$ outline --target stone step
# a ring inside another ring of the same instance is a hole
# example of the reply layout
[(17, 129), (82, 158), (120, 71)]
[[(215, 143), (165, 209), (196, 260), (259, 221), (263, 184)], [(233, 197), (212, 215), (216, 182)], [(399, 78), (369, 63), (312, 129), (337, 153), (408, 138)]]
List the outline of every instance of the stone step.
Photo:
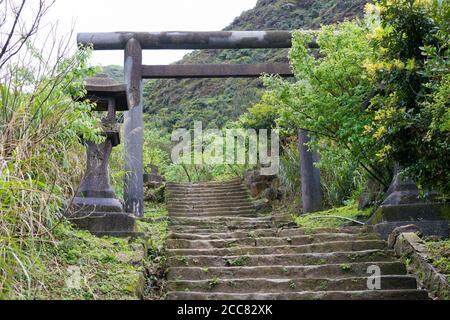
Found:
[(214, 189), (212, 190), (221, 189), (233, 189), (231, 188), (247, 189), (247, 188), (244, 184), (240, 183), (234, 183), (232, 184), (211, 185), (189, 185), (183, 186), (177, 185), (179, 186), (173, 186), (171, 185), (167, 186), (167, 190), (190, 190), (188, 191), (195, 190), (205, 190)]
[(225, 181), (216, 181), (198, 182), (168, 182), (167, 185), (178, 185), (182, 186), (187, 185), (205, 185), (224, 184), (233, 183), (241, 181), (242, 184), (242, 178), (238, 177), (235, 177), (235, 178)]
[(168, 292), (168, 300), (239, 300), (243, 301), (260, 300), (347, 300), (429, 300), (427, 292), (423, 290), (368, 290), (364, 291), (341, 291), (301, 292), (260, 293), (221, 293), (199, 292)]
[(228, 194), (226, 193), (240, 194), (244, 195), (248, 194), (248, 189), (243, 186), (229, 186), (231, 187), (205, 188), (171, 188), (167, 189), (168, 194), (173, 195), (177, 194), (181, 195), (191, 195), (198, 196), (216, 194)]
[[(325, 228), (318, 230), (306, 230), (297, 228), (290, 215), (257, 216), (249, 192), (239, 179), (230, 182), (190, 184), (168, 184), (168, 203), (170, 230), (166, 253), (169, 268), (167, 272), (169, 299), (193, 300), (197, 299), (290, 300), (313, 299), (428, 299), (426, 291), (416, 290), (417, 284), (415, 278), (406, 275), (406, 268), (395, 256), (392, 251), (386, 250), (386, 245), (370, 227)], [(381, 291), (368, 290), (367, 284), (370, 266), (378, 266), (381, 270)]]
[(291, 246), (293, 245), (254, 247), (256, 246), (247, 246), (224, 248), (200, 249), (167, 249), (166, 253), (168, 257), (175, 256), (202, 255), (236, 256), (241, 255), (260, 255), (283, 254), (316, 253), (339, 252), (359, 251), (370, 250), (382, 250), (386, 248), (386, 242), (379, 240), (360, 240), (356, 241), (346, 241), (326, 242), (314, 244)]
[(217, 216), (215, 217), (208, 217), (207, 219), (199, 217), (192, 217), (172, 218), (170, 219), (173, 224), (185, 224), (192, 225), (203, 224), (204, 222), (217, 223), (223, 224), (224, 223), (252, 222), (269, 222), (273, 219), (269, 216), (256, 216), (251, 218), (238, 216), (232, 217), (227, 217)]
[(229, 195), (219, 195), (215, 193), (213, 194), (202, 195), (196, 194), (189, 194), (191, 195), (184, 194), (181, 196), (174, 197), (170, 197), (168, 192), (168, 199), (170, 202), (195, 201), (205, 201), (224, 200), (222, 201), (230, 200), (228, 201), (237, 200), (250, 200), (252, 199), (248, 193), (246, 192), (242, 192), (238, 193)]
[(196, 199), (200, 199), (217, 198), (231, 196), (239, 196), (243, 198), (248, 198), (250, 195), (248, 191), (243, 188), (241, 189), (231, 188), (229, 189), (215, 190), (209, 189), (194, 191), (168, 190), (167, 193), (169, 199), (173, 198), (177, 198), (179, 199), (183, 197), (187, 198)]
[(401, 262), (365, 262), (363, 263), (341, 264), (336, 264), (312, 266), (281, 266), (277, 265), (267, 266), (245, 267), (171, 267), (168, 269), (167, 276), (168, 280), (172, 281), (187, 280), (233, 279), (245, 278), (276, 279), (309, 278), (320, 278), (324, 277), (332, 279), (354, 277), (363, 277), (371, 275), (368, 271), (370, 266), (375, 265), (379, 267), (383, 276), (392, 275), (406, 275), (406, 268)]
[(214, 189), (212, 190), (219, 189), (241, 188), (245, 188), (245, 186), (241, 183), (224, 183), (220, 184), (201, 184), (181, 185), (177, 185), (171, 184), (167, 185), (167, 189), (170, 190), (205, 190)]
[(253, 210), (248, 209), (244, 211), (229, 210), (225, 210), (203, 211), (205, 212), (199, 211), (169, 211), (169, 217), (206, 217), (204, 218), (221, 216), (228, 217), (257, 217), (256, 212)]
[(170, 201), (169, 206), (174, 207), (190, 208), (197, 207), (202, 208), (214, 206), (219, 206), (223, 207), (232, 206), (239, 206), (252, 205), (253, 207), (253, 202), (249, 199), (245, 199), (232, 199), (208, 200), (204, 201), (200, 200), (184, 200)]
[(225, 203), (217, 202), (205, 204), (190, 204), (186, 205), (176, 204), (170, 203), (167, 207), (169, 211), (198, 211), (219, 210), (229, 210), (227, 209), (236, 210), (244, 210), (249, 209), (254, 210), (254, 206), (249, 200), (244, 202), (236, 203)]
[[(218, 239), (241, 238), (249, 236), (254, 237), (274, 237), (278, 236), (283, 237), (290, 237), (302, 235), (311, 235), (325, 233), (338, 233), (361, 234), (371, 233), (373, 232), (368, 232), (363, 228), (327, 228), (308, 231), (300, 228), (275, 228), (275, 227), (266, 229), (246, 230), (236, 230), (232, 232), (214, 232), (214, 228), (202, 229), (195, 228), (195, 225), (200, 227), (206, 223), (198, 222), (197, 221), (190, 223), (188, 219), (179, 224), (186, 224), (186, 232), (178, 232), (172, 231), (170, 238), (175, 239), (188, 239), (192, 240), (213, 239)], [(173, 221), (173, 227), (178, 228), (178, 221)], [(220, 221), (223, 227), (224, 221)], [(202, 218), (198, 221), (204, 221)], [(183, 229), (181, 226), (179, 229)]]
[(374, 234), (366, 234), (360, 235), (342, 233), (338, 234), (323, 234), (309, 235), (290, 237), (266, 237), (258, 238), (250, 237), (220, 240), (212, 239), (199, 240), (171, 239), (167, 240), (167, 248), (172, 249), (200, 249), (223, 248), (227, 248), (239, 246), (254, 246), (256, 247), (261, 246), (265, 247), (272, 246), (295, 245), (294, 246), (311, 244), (316, 243), (344, 241), (375, 240), (380, 238)]
[(168, 203), (181, 203), (185, 202), (189, 203), (208, 202), (224, 202), (224, 203), (232, 201), (254, 201), (251, 197), (244, 193), (240, 192), (235, 194), (228, 194), (230, 193), (222, 194), (216, 193), (204, 195), (176, 195), (172, 196), (171, 194), (167, 193), (167, 197)]
[(255, 209), (253, 205), (246, 204), (241, 206), (237, 205), (236, 206), (226, 205), (222, 206), (218, 205), (211, 205), (207, 207), (196, 207), (192, 208), (179, 206), (175, 206), (169, 205), (167, 208), (169, 212), (174, 213), (182, 213), (180, 212), (187, 213), (214, 213), (233, 212), (237, 215), (241, 212), (245, 213), (246, 212), (254, 212), (255, 214)]
[(202, 185), (180, 186), (170, 186), (166, 189), (172, 191), (190, 191), (188, 192), (194, 191), (198, 192), (212, 190), (231, 190), (236, 189), (243, 190), (247, 190), (247, 188), (242, 184), (224, 184), (222, 185)]
[[(361, 291), (368, 290), (368, 284), (373, 284), (373, 279), (366, 277), (355, 277), (353, 278), (334, 279), (320, 278), (310, 278), (305, 279), (301, 278), (287, 279), (256, 279), (252, 278), (246, 279), (225, 279), (221, 280), (213, 279), (207, 280), (187, 281), (183, 280), (179, 281), (169, 281), (167, 284), (168, 291), (216, 292), (225, 293), (266, 293), (289, 292), (318, 291)], [(417, 283), (415, 278), (411, 276), (392, 275), (379, 277), (381, 290), (413, 290), (417, 289)]]
[[(244, 222), (240, 223), (225, 223), (221, 226), (208, 224), (202, 225), (172, 225), (171, 228), (172, 231), (178, 233), (180, 232), (185, 233), (189, 233), (189, 232), (201, 234), (220, 233), (232, 232), (237, 231), (243, 232), (245, 231), (249, 232), (258, 230), (262, 229), (266, 229), (274, 227), (274, 223), (270, 222), (265, 222), (249, 223)], [(276, 224), (279, 228), (284, 227), (291, 228), (295, 226), (292, 222), (281, 222)], [(252, 217), (250, 214), (248, 217)]]
[(242, 180), (234, 180), (236, 181), (220, 182), (214, 182), (194, 183), (168, 183), (166, 184), (168, 188), (191, 188), (212, 187), (233, 186), (239, 186), (243, 185)]
[(397, 261), (394, 255), (393, 251), (377, 250), (365, 250), (367, 251), (349, 252), (313, 253), (294, 254), (252, 255), (230, 256), (198, 255), (184, 256), (175, 256), (168, 258), (168, 265), (174, 267), (203, 267), (207, 266), (211, 267), (254, 266), (281, 265), (303, 265), (338, 264), (364, 262), (392, 262)]

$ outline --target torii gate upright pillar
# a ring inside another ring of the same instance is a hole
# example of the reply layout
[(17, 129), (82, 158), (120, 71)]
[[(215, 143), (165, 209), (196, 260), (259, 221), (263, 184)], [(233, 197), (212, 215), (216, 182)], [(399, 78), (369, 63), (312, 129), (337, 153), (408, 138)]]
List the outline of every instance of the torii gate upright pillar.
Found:
[(318, 162), (318, 156), (317, 152), (309, 151), (307, 145), (310, 139), (307, 131), (301, 129), (298, 131), (299, 143), (300, 162), (302, 191), (303, 213), (310, 213), (320, 211), (323, 209), (321, 186), (320, 170), (313, 165)]
[(144, 198), (143, 175), (143, 145), (144, 141), (143, 134), (143, 106), (142, 83), (142, 47), (138, 40), (132, 38), (126, 43), (124, 58), (124, 66), (125, 82), (127, 86), (127, 95), (129, 111), (125, 113), (124, 128), (124, 135), (125, 155), (124, 153), (125, 164), (124, 168), (126, 173), (124, 184), (124, 193), (125, 211), (141, 217), (144, 215)]

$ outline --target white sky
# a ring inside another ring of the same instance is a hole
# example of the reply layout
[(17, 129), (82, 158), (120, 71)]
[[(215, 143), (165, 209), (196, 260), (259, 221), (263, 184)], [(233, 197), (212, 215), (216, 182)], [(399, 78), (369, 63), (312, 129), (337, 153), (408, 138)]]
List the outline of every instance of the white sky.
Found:
[[(59, 29), (62, 34), (70, 31), (72, 25), (75, 24), (75, 32), (151, 31), (217, 31), (223, 29), (244, 11), (254, 7), (258, 0), (116, 0), (56, 0), (55, 4), (47, 16), (47, 20), (52, 22), (59, 21)], [(188, 51), (176, 50), (165, 50), (161, 51), (144, 51), (144, 64), (167, 64), (179, 60)], [(123, 65), (123, 51), (98, 51), (94, 53), (92, 64), (108, 65), (112, 64)]]

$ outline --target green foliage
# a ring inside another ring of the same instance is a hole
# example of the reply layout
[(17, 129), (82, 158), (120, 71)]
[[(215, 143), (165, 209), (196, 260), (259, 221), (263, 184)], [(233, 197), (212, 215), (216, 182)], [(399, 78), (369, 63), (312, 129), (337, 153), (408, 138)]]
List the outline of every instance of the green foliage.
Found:
[(0, 267), (0, 282), (2, 289), (2, 295), (18, 296), (24, 298), (32, 298), (33, 274), (33, 265), (39, 262), (39, 243), (53, 241), (53, 230), (57, 225), (68, 199), (74, 194), (74, 187), (82, 174), (84, 159), (84, 151), (79, 138), (101, 142), (98, 121), (91, 114), (91, 106), (82, 102), (75, 102), (74, 98), (82, 97), (85, 93), (83, 82), (84, 78), (93, 74), (97, 71), (86, 64), (90, 54), (90, 50), (81, 50), (70, 56), (61, 54), (54, 66), (37, 53), (37, 50), (29, 45), (27, 49), (29, 60), (11, 64), (2, 71), (3, 81), (0, 85)]
[(318, 36), (317, 41), (320, 47), (317, 57), (313, 56), (307, 48), (307, 43), (311, 40), (311, 36), (300, 33), (294, 35), (293, 47), (290, 54), (291, 61), (298, 81), (293, 84), (274, 78), (267, 78), (266, 83), (280, 102), (280, 117), (279, 124), (283, 127), (291, 128), (292, 126), (305, 129), (311, 132), (312, 140), (310, 146), (318, 151), (321, 156), (321, 167), (325, 169), (342, 167), (343, 162), (354, 168), (357, 163), (365, 168), (370, 175), (387, 184), (384, 180), (384, 173), (374, 161), (375, 155), (374, 139), (365, 133), (365, 127), (371, 123), (373, 115), (365, 110), (363, 106), (373, 90), (372, 86), (364, 71), (364, 62), (376, 56), (366, 39), (366, 33), (370, 26), (357, 22), (346, 22), (333, 26), (323, 26)]
[[(175, 128), (191, 128), (194, 120), (201, 121), (210, 128), (217, 127), (221, 128), (229, 121), (235, 121), (250, 106), (259, 101), (263, 91), (262, 82), (258, 79), (186, 79), (184, 80), (158, 80), (146, 82), (144, 92), (144, 104), (146, 112), (151, 116), (153, 125), (170, 131)], [(321, 23), (330, 23), (361, 15), (366, 0), (289, 1), (285, 0), (278, 0), (264, 3), (258, 2), (254, 8), (243, 13), (230, 24), (225, 30), (289, 30), (315, 28), (319, 27)], [(242, 50), (207, 50), (195, 51), (185, 56), (179, 63), (188, 64), (201, 64), (210, 63), (214, 64), (233, 63), (239, 64), (281, 62), (286, 62), (287, 50), (283, 49), (244, 49)]]
[(382, 84), (383, 92), (373, 99), (371, 107), (375, 114), (375, 120), (369, 130), (377, 140), (379, 147), (378, 156), (382, 159), (394, 159), (402, 165), (405, 172), (423, 187), (441, 191), (445, 195), (450, 194), (450, 162), (443, 159), (450, 159), (449, 109), (450, 78), (449, 74), (450, 12), (450, 4), (449, 0), (437, 1), (404, 0), (388, 1), (379, 1), (377, 9), (381, 11), (381, 26), (373, 31), (372, 40), (373, 47), (381, 53), (381, 57), (367, 66), (369, 74), (375, 83)]
[[(50, 243), (43, 243), (36, 248), (38, 256), (29, 262), (29, 274), (31, 278), (31, 289), (25, 297), (17, 293), (12, 295), (15, 299), (30, 298), (41, 300), (54, 300), (58, 299), (71, 300), (111, 300), (118, 299), (122, 300), (137, 299), (136, 289), (139, 278), (138, 269), (127, 261), (136, 255), (126, 240), (118, 239), (98, 238), (86, 232), (73, 229), (66, 224), (60, 224), (52, 233), (59, 241)], [(70, 272), (71, 266), (79, 268), (81, 279), (79, 287), (69, 288), (66, 282), (74, 275)], [(3, 297), (11, 297), (12, 292)]]
[(109, 77), (113, 79), (118, 83), (124, 83), (124, 75), (123, 66), (115, 65), (110, 65), (102, 68), (102, 72), (108, 75)]
[(281, 178), (284, 184), (288, 186), (290, 191), (299, 190), (298, 167), (299, 162), (297, 133), (298, 127), (308, 130), (312, 139), (309, 147), (318, 151), (320, 155), (318, 166), (321, 170), (322, 184), (326, 205), (331, 206), (342, 205), (344, 201), (357, 195), (354, 190), (361, 190), (368, 174), (388, 187), (390, 176), (387, 169), (377, 162), (376, 154), (377, 148), (375, 139), (371, 135), (366, 133), (366, 127), (372, 123), (374, 115), (365, 107), (369, 102), (373, 89), (372, 83), (365, 73), (365, 64), (367, 60), (376, 58), (377, 54), (371, 47), (366, 35), (374, 24), (373, 17), (369, 16), (362, 22), (346, 22), (335, 25), (325, 26), (317, 33), (317, 41), (321, 49), (312, 51), (307, 46), (312, 36), (295, 32), (290, 57), (296, 78), (295, 82), (283, 80), (277, 77), (265, 77), (266, 90), (261, 102), (253, 106), (236, 124), (243, 126), (278, 126), (286, 140), (290, 141), (284, 149), (281, 158)]
[(448, 279), (450, 284), (450, 239), (442, 239), (444, 240), (430, 241), (426, 241), (426, 245), (431, 254), (432, 264), (442, 273), (446, 275)]
[(352, 204), (344, 207), (336, 208), (320, 212), (302, 215), (294, 218), (297, 225), (306, 229), (329, 228), (337, 228), (345, 226), (352, 222), (344, 219), (332, 218), (325, 218), (328, 216), (336, 216), (340, 217), (349, 218), (357, 221), (364, 222), (368, 220), (371, 215), (371, 211), (370, 209), (362, 211), (358, 211), (357, 205)]
[(139, 231), (144, 233), (149, 236), (148, 243), (149, 247), (148, 249), (151, 257), (155, 257), (160, 256), (165, 246), (166, 241), (168, 237), (168, 228), (169, 226), (167, 209), (163, 205), (148, 203), (146, 205), (144, 217), (143, 221), (137, 221)]
[(209, 280), (208, 281), (208, 286), (210, 290), (211, 288), (211, 290), (218, 286), (220, 283), (220, 279), (216, 277), (214, 278), (213, 278)]

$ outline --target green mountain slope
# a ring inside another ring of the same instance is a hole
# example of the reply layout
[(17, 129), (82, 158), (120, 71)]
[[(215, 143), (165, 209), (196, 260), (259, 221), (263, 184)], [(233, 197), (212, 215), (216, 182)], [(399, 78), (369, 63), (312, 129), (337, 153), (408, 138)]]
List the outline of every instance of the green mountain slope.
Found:
[[(146, 82), (144, 89), (144, 106), (149, 120), (154, 126), (169, 130), (182, 127), (191, 128), (194, 121), (203, 121), (205, 127), (220, 127), (230, 120), (234, 120), (246, 110), (250, 105), (258, 100), (262, 92), (262, 82), (258, 79), (186, 79), (184, 80), (154, 80)], [(279, 30), (312, 29), (317, 28), (322, 24), (328, 24), (362, 15), (364, 6), (367, 0), (259, 0), (255, 8), (244, 12), (223, 30)], [(249, 50), (209, 50), (195, 51), (187, 55), (177, 63), (184, 64), (213, 63), (233, 63), (278, 62), (287, 61), (287, 50), (274, 49), (268, 50), (263, 49)], [(113, 74), (117, 77), (117, 68), (111, 68)]]

